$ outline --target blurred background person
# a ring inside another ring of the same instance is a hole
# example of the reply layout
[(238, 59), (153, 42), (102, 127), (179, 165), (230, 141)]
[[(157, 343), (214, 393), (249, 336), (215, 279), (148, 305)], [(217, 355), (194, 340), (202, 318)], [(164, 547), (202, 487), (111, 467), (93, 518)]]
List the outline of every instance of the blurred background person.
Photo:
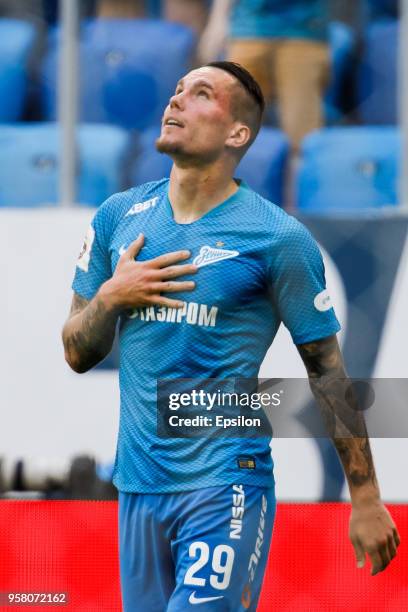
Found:
[(267, 100), (277, 99), (279, 123), (290, 139), (293, 152), (297, 152), (304, 135), (323, 126), (322, 96), (330, 77), (330, 55), (328, 41), (328, 29), (329, 17), (328, 2), (324, 0), (235, 0), (214, 0), (208, 24), (200, 43), (199, 56), (202, 61), (209, 61), (220, 53), (228, 30), (227, 58), (243, 65), (253, 74), (260, 84)]

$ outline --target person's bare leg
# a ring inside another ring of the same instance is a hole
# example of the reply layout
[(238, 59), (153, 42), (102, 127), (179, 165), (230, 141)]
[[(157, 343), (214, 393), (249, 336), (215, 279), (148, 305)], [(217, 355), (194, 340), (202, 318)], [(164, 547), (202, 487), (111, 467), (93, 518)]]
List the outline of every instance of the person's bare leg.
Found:
[(269, 102), (272, 96), (273, 86), (271, 63), (273, 60), (273, 51), (274, 45), (269, 40), (261, 39), (230, 39), (227, 48), (227, 59), (240, 64), (250, 72), (260, 86), (267, 102)]
[(144, 0), (98, 0), (97, 2), (96, 11), (97, 17), (106, 18), (116, 18), (120, 19), (135, 18), (139, 18), (144, 17), (146, 13)]
[(324, 118), (322, 101), (324, 90), (328, 83), (330, 72), (330, 54), (328, 45), (319, 42), (298, 40), (284, 40), (277, 49), (275, 68), (276, 93), (278, 100), (281, 127), (289, 137), (294, 153), (298, 152), (303, 138), (310, 132), (323, 126)]
[(164, 0), (164, 18), (170, 21), (184, 24), (192, 28), (201, 34), (207, 22), (208, 16), (208, 8), (205, 0)]
[(296, 178), (298, 173), (300, 161), (300, 149), (303, 138), (312, 131), (318, 129), (324, 125), (324, 117), (322, 100), (325, 88), (328, 82), (330, 73), (330, 55), (328, 45), (312, 41), (294, 40), (286, 40), (277, 45), (275, 72), (276, 92), (279, 108), (280, 126), (286, 133), (289, 139), (291, 147), (291, 154), (287, 165), (285, 181), (285, 207), (289, 212), (295, 209), (298, 196), (296, 189)]

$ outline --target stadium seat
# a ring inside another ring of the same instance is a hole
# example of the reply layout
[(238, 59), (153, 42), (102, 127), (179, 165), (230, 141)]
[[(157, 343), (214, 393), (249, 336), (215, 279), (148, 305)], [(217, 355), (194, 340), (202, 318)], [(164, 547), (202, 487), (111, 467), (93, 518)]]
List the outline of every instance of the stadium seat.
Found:
[[(111, 123), (140, 130), (158, 122), (178, 79), (190, 69), (190, 60), (195, 40), (193, 32), (185, 26), (158, 20), (143, 19), (137, 20), (99, 19), (84, 21), (81, 29), (79, 49), (79, 75), (80, 83), (79, 114), (81, 121)], [(42, 74), (42, 98), (46, 118), (56, 120), (57, 65), (60, 31), (57, 27), (50, 35), (48, 52), (44, 62)]]
[[(280, 205), (283, 200), (283, 189), (284, 171), (289, 149), (288, 140), (282, 132), (268, 127), (263, 127), (255, 141), (237, 168), (235, 175), (243, 179), (256, 191), (265, 197)], [(160, 133), (158, 128), (151, 128), (141, 135), (139, 143), (139, 152), (132, 166), (131, 173), (131, 183), (135, 185), (169, 176), (172, 165), (171, 159), (167, 156), (157, 152), (154, 144)]]
[(35, 29), (30, 23), (20, 20), (1, 18), (0, 23), (0, 122), (13, 122), (20, 119), (24, 109), (28, 80), (27, 69), (30, 56), (35, 40)]
[[(44, 205), (56, 205), (58, 201), (59, 160), (60, 146), (59, 128), (53, 123), (0, 125), (0, 207), (8, 206), (17, 207), (32, 207)], [(129, 137), (125, 131), (114, 126), (98, 125), (81, 125), (78, 129), (79, 163), (77, 201), (83, 204), (97, 206), (113, 193), (122, 188), (121, 172), (123, 158), (127, 151)]]
[(172, 160), (166, 155), (158, 153), (155, 147), (155, 142), (160, 134), (160, 128), (153, 127), (144, 131), (140, 136), (138, 143), (138, 151), (134, 161), (131, 166), (130, 177), (131, 184), (135, 186), (147, 182), (159, 180), (170, 175), (172, 164)]
[(298, 206), (302, 212), (329, 214), (342, 211), (351, 212), (397, 204), (397, 184), (399, 155), (401, 143), (400, 134), (395, 127), (350, 127), (348, 128), (329, 128), (315, 132), (306, 137), (302, 146), (302, 161), (299, 171), (297, 184)]
[(258, 134), (257, 138), (241, 161), (236, 171), (235, 175), (243, 179), (256, 191), (264, 197), (279, 205), (283, 205), (284, 173), (289, 151), (289, 143), (287, 137), (279, 130), (267, 127), (263, 127)]
[(325, 115), (327, 123), (332, 123), (341, 119), (343, 113), (341, 108), (344, 84), (352, 64), (352, 57), (355, 50), (356, 42), (356, 36), (354, 30), (349, 26), (341, 22), (335, 21), (330, 24), (329, 32), (331, 52), (331, 78), (329, 86), (324, 99)]
[(363, 122), (368, 125), (377, 124), (389, 125), (397, 123), (397, 64), (398, 34), (399, 28), (397, 20), (383, 20), (372, 24), (366, 29), (364, 40), (364, 49), (358, 76), (357, 88), (358, 92), (358, 105), (359, 113)]

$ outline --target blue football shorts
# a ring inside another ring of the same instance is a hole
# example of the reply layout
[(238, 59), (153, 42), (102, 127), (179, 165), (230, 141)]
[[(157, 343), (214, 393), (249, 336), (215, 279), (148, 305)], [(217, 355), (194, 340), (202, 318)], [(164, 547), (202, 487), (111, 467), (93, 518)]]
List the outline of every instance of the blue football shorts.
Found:
[(183, 612), (197, 608), (201, 612), (225, 612), (256, 611), (267, 561), (275, 514), (276, 504), (274, 487), (264, 488), (248, 485), (226, 485), (179, 493), (163, 494), (139, 494), (119, 492), (119, 545), (122, 600), (124, 612)]

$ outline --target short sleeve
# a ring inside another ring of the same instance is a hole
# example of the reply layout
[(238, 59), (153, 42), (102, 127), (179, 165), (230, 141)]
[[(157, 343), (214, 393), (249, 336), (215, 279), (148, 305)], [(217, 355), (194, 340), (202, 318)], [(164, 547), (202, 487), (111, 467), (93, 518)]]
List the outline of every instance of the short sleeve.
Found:
[(279, 242), (274, 244), (269, 254), (268, 278), (276, 307), (277, 307), (282, 321), (289, 331), (295, 344), (300, 344), (324, 338), (334, 334), (340, 330), (340, 325), (335, 315), (330, 296), (326, 288), (325, 271), (322, 256), (316, 242), (307, 229), (297, 221), (293, 219), (293, 223)]
[(109, 252), (110, 239), (112, 232), (112, 215), (109, 210), (112, 207), (109, 199), (97, 211), (86, 233), (83, 245), (77, 261), (74, 279), (72, 285), (74, 292), (88, 300), (92, 299), (99, 289), (102, 284), (112, 276), (112, 270)]

